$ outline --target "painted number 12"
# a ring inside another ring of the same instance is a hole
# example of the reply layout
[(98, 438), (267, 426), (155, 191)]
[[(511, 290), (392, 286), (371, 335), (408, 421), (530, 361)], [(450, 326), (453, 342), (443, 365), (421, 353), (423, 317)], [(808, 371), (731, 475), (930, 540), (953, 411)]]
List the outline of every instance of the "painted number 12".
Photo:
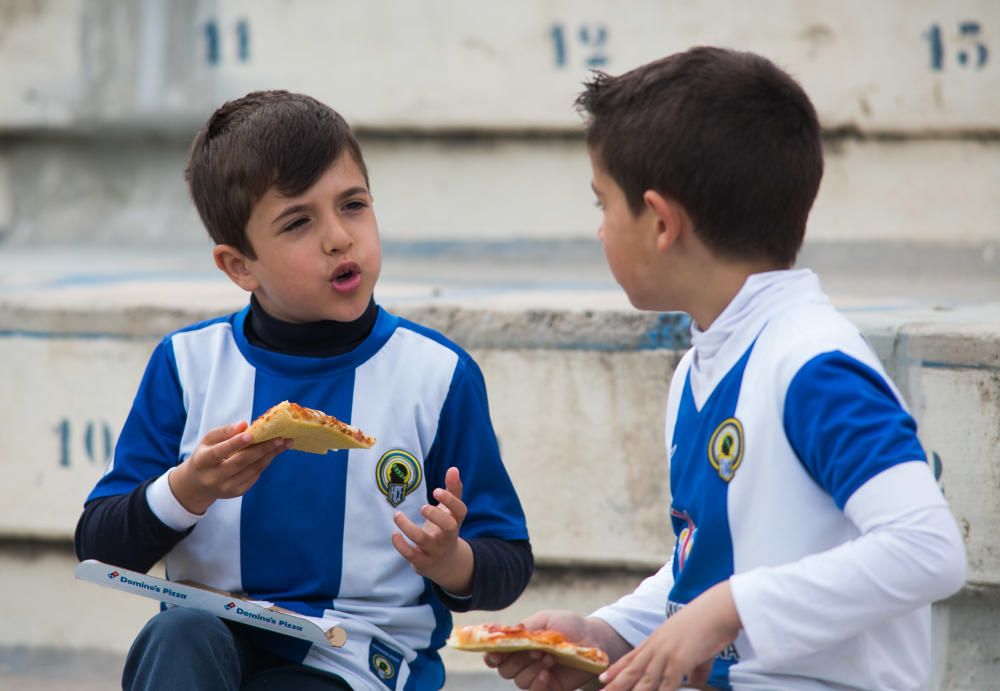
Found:
[(561, 24), (556, 24), (551, 27), (549, 34), (552, 41), (554, 63), (557, 68), (565, 68), (569, 61), (569, 52), (571, 48), (581, 48), (584, 52), (583, 66), (591, 69), (604, 66), (608, 63), (608, 57), (605, 51), (608, 34), (607, 28), (602, 25), (581, 25), (576, 32), (570, 32)]

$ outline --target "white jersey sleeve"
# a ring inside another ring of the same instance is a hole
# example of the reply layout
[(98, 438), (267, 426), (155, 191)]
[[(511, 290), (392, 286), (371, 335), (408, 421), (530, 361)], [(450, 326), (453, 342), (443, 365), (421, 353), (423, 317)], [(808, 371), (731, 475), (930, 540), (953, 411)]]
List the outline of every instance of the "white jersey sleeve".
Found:
[(896, 464), (867, 481), (848, 499), (844, 512), (861, 533), (861, 537), (831, 549), (779, 567), (759, 568), (731, 577), (732, 592), (748, 639), (762, 665), (775, 665), (813, 653), (913, 608), (951, 594), (961, 586), (965, 577), (965, 552), (955, 521), (925, 462)]
[(633, 647), (637, 646), (665, 621), (668, 595), (673, 586), (672, 561), (669, 561), (655, 574), (647, 578), (630, 594), (624, 596), (614, 603), (603, 607), (593, 612), (590, 616), (601, 619), (607, 623)]

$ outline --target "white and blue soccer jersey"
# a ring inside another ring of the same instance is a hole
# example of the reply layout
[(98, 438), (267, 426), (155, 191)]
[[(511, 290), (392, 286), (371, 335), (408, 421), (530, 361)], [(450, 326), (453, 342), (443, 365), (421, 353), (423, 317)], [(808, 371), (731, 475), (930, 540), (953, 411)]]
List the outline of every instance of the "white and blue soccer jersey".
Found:
[(445, 472), (451, 465), (460, 469), (468, 515), (460, 529), (463, 538), (528, 539), (523, 512), (501, 459), (489, 415), (484, 381), (477, 365), (464, 351), (435, 332), (381, 310), (370, 336), (350, 353), (330, 358), (294, 357), (256, 348), (244, 337), (245, 311), (190, 327), (166, 337), (154, 351), (116, 449), (113, 464), (88, 499), (125, 494), (185, 461), (210, 429), (253, 418), (284, 399), (324, 411), (378, 438), (374, 448), (334, 451), (324, 456), (289, 450), (279, 455), (245, 496), (216, 501), (165, 559), (168, 579), (188, 580), (273, 603), (307, 616), (336, 620), (348, 633), (344, 648), (319, 647), (288, 637), (274, 637), (270, 645), (305, 664), (336, 673), (357, 689), (439, 689), (445, 675), (437, 652), (451, 630), (451, 616), (426, 580), (417, 574), (392, 546), (393, 514), (399, 510), (420, 526), (420, 509), (444, 483)]
[[(953, 521), (929, 470), (912, 418), (863, 335), (830, 305), (810, 271), (785, 271), (753, 276), (707, 332), (693, 331), (692, 346), (675, 371), (667, 406), (666, 443), (669, 450), (671, 493), (670, 518), (676, 539), (672, 561), (631, 595), (596, 613), (635, 646), (668, 617), (714, 585), (729, 578), (744, 630), (716, 659), (710, 684), (722, 689), (916, 689), (928, 686), (930, 673), (929, 584), (909, 580), (907, 560), (920, 561), (920, 552), (905, 540), (923, 541), (926, 535), (905, 535), (911, 515), (926, 522)], [(900, 527), (865, 540), (857, 540), (888, 525)]]

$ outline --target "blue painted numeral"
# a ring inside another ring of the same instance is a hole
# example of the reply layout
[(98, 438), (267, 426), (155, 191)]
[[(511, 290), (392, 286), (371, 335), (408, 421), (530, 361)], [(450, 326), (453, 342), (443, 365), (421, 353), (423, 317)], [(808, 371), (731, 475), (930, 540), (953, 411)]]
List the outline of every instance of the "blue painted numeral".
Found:
[[(214, 68), (220, 64), (222, 52), (222, 37), (218, 21), (209, 19), (203, 26), (203, 31), (206, 43), (205, 50), (205, 58), (208, 65)], [(236, 50), (236, 57), (239, 62), (244, 63), (248, 62), (250, 57), (250, 31), (249, 22), (245, 19), (240, 19), (235, 24)]]
[[(982, 32), (980, 23), (976, 21), (966, 21), (958, 24), (958, 35), (955, 42), (960, 47), (954, 48), (954, 60), (962, 69), (971, 67), (979, 70), (983, 69), (989, 59), (989, 50), (982, 38)], [(946, 51), (945, 40), (940, 24), (934, 24), (922, 36), (928, 40), (930, 54), (930, 68), (934, 71), (944, 71), (946, 59), (951, 59), (952, 54)]]
[[(573, 47), (579, 48), (583, 56), (581, 61), (584, 66), (591, 69), (608, 65), (609, 58), (605, 51), (608, 35), (608, 29), (603, 25), (596, 25), (581, 25), (575, 35), (575, 43)], [(555, 24), (550, 29), (549, 34), (552, 41), (554, 67), (561, 69), (566, 67), (569, 63), (569, 53), (570, 47), (567, 42), (567, 32), (563, 24)]]
[[(112, 430), (106, 421), (87, 421), (83, 428), (82, 442), (86, 461), (91, 464), (106, 464), (112, 455), (114, 443)], [(58, 466), (67, 468), (73, 465), (74, 456), (73, 452), (74, 448), (72, 426), (69, 420), (64, 418), (54, 428), (59, 444), (59, 457)]]

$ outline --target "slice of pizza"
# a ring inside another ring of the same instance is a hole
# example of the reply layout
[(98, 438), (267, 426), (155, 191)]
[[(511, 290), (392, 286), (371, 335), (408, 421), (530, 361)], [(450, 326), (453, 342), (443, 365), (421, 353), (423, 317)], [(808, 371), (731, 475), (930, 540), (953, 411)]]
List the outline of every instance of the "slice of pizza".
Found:
[(318, 454), (325, 454), (328, 450), (358, 448), (369, 448), (377, 441), (360, 430), (318, 410), (304, 407), (286, 400), (272, 407), (258, 417), (248, 429), (256, 443), (279, 437), (293, 438), (293, 449)]
[(478, 652), (512, 652), (524, 650), (539, 650), (553, 655), (561, 664), (597, 674), (606, 669), (609, 663), (607, 653), (599, 648), (582, 646), (568, 641), (563, 633), (552, 630), (527, 630), (523, 625), (507, 626), (486, 623), (475, 625), (456, 627), (447, 642), (449, 646), (459, 650)]

